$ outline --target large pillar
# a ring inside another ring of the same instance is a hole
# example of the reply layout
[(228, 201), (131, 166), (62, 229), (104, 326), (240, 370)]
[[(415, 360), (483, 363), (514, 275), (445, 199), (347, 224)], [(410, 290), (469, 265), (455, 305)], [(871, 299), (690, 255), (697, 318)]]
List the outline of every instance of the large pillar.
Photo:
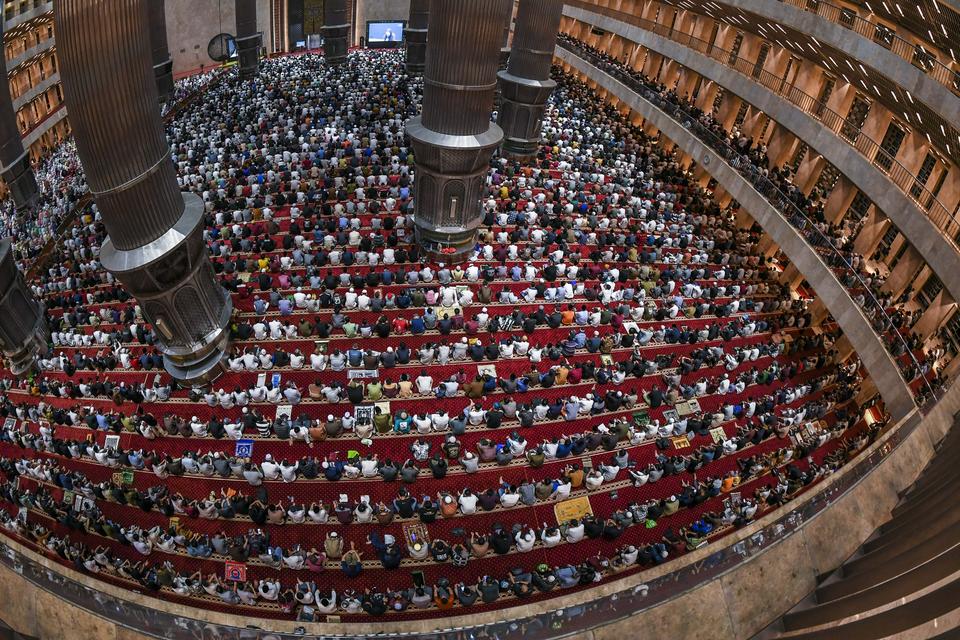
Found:
[(504, 136), (500, 127), (490, 121), (496, 85), (496, 72), (503, 25), (513, 0), (472, 0), (468, 2), (453, 0), (431, 0), (429, 20), (429, 34), (421, 116), (410, 118), (406, 127), (416, 158), (415, 201), (415, 221), (418, 241), (427, 253), (437, 259), (452, 262), (466, 259), (474, 244), (476, 230), (482, 221), (480, 199), (491, 155)]
[(324, 24), (323, 28), (324, 40), (324, 54), (328, 65), (340, 65), (346, 63), (348, 51), (348, 35), (351, 25), (348, 17), (346, 0), (324, 0)]
[(508, 68), (498, 73), (500, 84), (501, 100), (498, 121), (504, 132), (503, 150), (506, 154), (517, 157), (530, 157), (536, 154), (546, 102), (557, 83), (549, 78), (553, 55), (563, 5), (562, 0), (520, 0)]
[(203, 240), (203, 204), (198, 195), (180, 192), (157, 106), (157, 90), (152, 71), (147, 6), (150, 0), (58, 0), (53, 9), (64, 93), (81, 162), (108, 235), (100, 254), (100, 262), (139, 300), (145, 318), (154, 326), (167, 371), (177, 379), (188, 383), (209, 381), (220, 374), (228, 341), (232, 302), (226, 291), (217, 283)]
[(257, 75), (259, 66), (259, 56), (261, 45), (261, 34), (258, 30), (256, 4), (257, 0), (236, 0), (236, 41), (240, 68), (239, 73), (241, 78), (250, 79)]
[(150, 39), (153, 56), (153, 65), (160, 102), (167, 102), (172, 94), (174, 86), (172, 75), (173, 62), (168, 50), (168, 43), (165, 16), (165, 0), (154, 0), (149, 3), (150, 13)]
[(22, 214), (34, 205), (38, 196), (38, 188), (28, 155), (24, 148), (12, 102), (8, 81), (5, 58), (0, 50), (0, 160), (2, 177), (10, 191), (17, 211)]
[(429, 8), (430, 0), (411, 0), (410, 5), (408, 25), (405, 32), (406, 48), (406, 71), (411, 74), (419, 74), (423, 72), (425, 64), (428, 33)]
[(20, 375), (35, 366), (37, 356), (47, 353), (47, 330), (43, 315), (43, 308), (35, 299), (25, 283), (21, 273), (16, 267), (10, 238), (0, 240), (0, 348), (8, 362), (9, 369), (15, 375)]

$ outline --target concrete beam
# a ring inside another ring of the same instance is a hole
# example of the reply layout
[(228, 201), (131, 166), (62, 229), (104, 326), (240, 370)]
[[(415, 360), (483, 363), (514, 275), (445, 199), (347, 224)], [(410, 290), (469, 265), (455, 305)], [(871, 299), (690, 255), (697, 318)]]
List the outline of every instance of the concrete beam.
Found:
[(910, 390), (881, 340), (874, 331), (871, 324), (830, 269), (792, 224), (744, 178), (722, 158), (680, 123), (622, 83), (585, 60), (561, 47), (556, 48), (556, 58), (585, 75), (655, 126), (668, 138), (693, 157), (735, 198), (768, 233), (813, 287), (854, 347), (877, 386), (887, 408), (897, 421), (916, 409)]

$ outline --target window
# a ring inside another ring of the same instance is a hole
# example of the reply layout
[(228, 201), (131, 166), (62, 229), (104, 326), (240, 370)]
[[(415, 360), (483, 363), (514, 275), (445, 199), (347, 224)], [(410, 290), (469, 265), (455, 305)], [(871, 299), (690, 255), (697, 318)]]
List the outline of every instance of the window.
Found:
[(861, 191), (858, 190), (848, 209), (847, 215), (858, 221), (862, 219), (866, 216), (871, 203), (868, 197)]
[(894, 32), (883, 24), (877, 24), (875, 28), (873, 38), (874, 42), (888, 49), (892, 47), (894, 36)]
[(840, 172), (832, 164), (826, 163), (815, 186), (823, 193), (823, 197), (827, 198), (839, 180)]
[(732, 49), (728, 60), (728, 64), (733, 65), (737, 61), (742, 44), (743, 40), (743, 33), (738, 32), (735, 37)]
[(855, 142), (872, 106), (870, 101), (861, 94), (857, 94), (854, 98), (845, 120), (839, 132), (851, 142)]
[(919, 198), (924, 190), (923, 188), (928, 180), (936, 164), (936, 158), (928, 152), (918, 172), (916, 181), (909, 191), (914, 198)]
[(809, 147), (804, 141), (800, 141), (798, 145), (791, 163), (794, 172), (798, 171), (801, 164), (808, 151)]
[(762, 118), (763, 123), (757, 136), (757, 140), (763, 140), (765, 137), (770, 125), (771, 121), (770, 117), (763, 113)]
[(941, 335), (944, 340), (949, 351), (952, 356), (956, 356), (960, 351), (960, 311), (956, 311), (945, 324), (941, 331)]
[(916, 44), (914, 48), (912, 63), (926, 72), (928, 72), (933, 69), (936, 59), (934, 55), (919, 44)]
[[(899, 234), (897, 227), (891, 224), (881, 239), (879, 245), (888, 251), (892, 246)], [(903, 246), (907, 246), (905, 242)]]
[(909, 246), (909, 242), (902, 242), (897, 252), (889, 264), (890, 270), (894, 269), (905, 254), (907, 249)]
[(690, 98), (691, 102), (696, 102), (699, 96), (699, 93), (702, 87), (703, 80), (703, 76), (697, 75), (697, 79)]
[(741, 105), (734, 122), (735, 126), (740, 127), (738, 126), (742, 125), (745, 119), (748, 107), (748, 105), (745, 101), (741, 101)]
[(938, 197), (947, 176), (948, 170), (946, 168), (940, 172), (934, 187), (924, 203), (925, 210), (929, 210)]
[(708, 49), (706, 53), (709, 55), (712, 53), (716, 40), (719, 30), (719, 22), (714, 22), (709, 40), (709, 45)]
[(886, 171), (889, 171), (901, 146), (905, 136), (904, 130), (895, 122), (891, 122), (888, 126), (887, 130), (880, 144), (880, 149), (875, 156), (874, 163)]
[(725, 96), (725, 92), (723, 87), (718, 87), (718, 89), (713, 102), (712, 108), (714, 112), (718, 112)]
[(759, 78), (763, 69), (767, 57), (771, 48), (769, 43), (764, 43), (761, 47), (758, 55), (756, 63), (755, 63), (751, 74), (754, 79)]
[(847, 28), (852, 28), (855, 22), (856, 15), (855, 11), (849, 8), (842, 8), (838, 20), (841, 25)]
[(818, 118), (822, 117), (826, 109), (826, 105), (830, 98), (835, 85), (835, 78), (831, 77), (827, 77), (821, 89), (817, 102), (814, 107), (814, 115)]
[(926, 281), (918, 293), (918, 297), (923, 304), (928, 306), (932, 304), (933, 302), (943, 289), (943, 283), (935, 274), (931, 274)]
[(807, 10), (816, 13), (818, 9), (819, 5), (819, 0), (806, 0), (806, 6)]

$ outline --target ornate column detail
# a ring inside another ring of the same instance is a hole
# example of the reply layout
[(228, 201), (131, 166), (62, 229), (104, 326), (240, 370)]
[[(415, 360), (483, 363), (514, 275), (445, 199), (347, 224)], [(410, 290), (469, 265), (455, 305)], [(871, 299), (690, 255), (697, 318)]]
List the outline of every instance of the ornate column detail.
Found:
[(236, 39), (239, 61), (239, 74), (242, 79), (251, 79), (257, 75), (259, 66), (259, 54), (261, 46), (261, 34), (258, 30), (256, 4), (256, 0), (236, 0)]
[(38, 187), (30, 164), (29, 155), (25, 150), (17, 123), (8, 81), (5, 56), (0, 55), (0, 166), (0, 172), (11, 193), (16, 208), (19, 214), (24, 215), (24, 212), (32, 208), (38, 197)]
[(480, 198), (491, 155), (504, 136), (500, 127), (490, 121), (496, 85), (496, 71), (503, 26), (513, 0), (472, 0), (468, 2), (453, 0), (431, 0), (422, 114), (409, 120), (406, 127), (416, 158), (415, 201), (415, 219), (417, 238), (424, 250), (435, 258), (450, 262), (464, 260), (474, 247), (476, 230), (481, 223)]
[(154, 325), (167, 370), (174, 378), (188, 383), (209, 381), (221, 373), (233, 301), (217, 282), (203, 242), (203, 204), (198, 195), (180, 192), (157, 106), (157, 88), (152, 70), (148, 28), (150, 0), (59, 0), (53, 6), (64, 92), (81, 161), (108, 235), (101, 250), (100, 261), (138, 299), (146, 319)]
[(411, 0), (410, 4), (409, 17), (405, 33), (406, 49), (406, 69), (409, 74), (419, 74), (424, 71), (426, 56), (426, 50), (428, 34), (428, 25), (430, 0)]
[(511, 52), (507, 69), (498, 73), (500, 83), (501, 103), (498, 115), (498, 123), (504, 130), (503, 153), (515, 157), (529, 157), (535, 155), (538, 147), (545, 105), (556, 84), (550, 77), (551, 64), (563, 5), (562, 0), (520, 0)]
[(150, 39), (153, 57), (153, 65), (160, 102), (167, 102), (173, 92), (174, 84), (172, 74), (173, 62), (168, 50), (168, 43), (165, 16), (165, 0), (154, 0), (149, 3), (150, 15)]
[(12, 373), (16, 375), (20, 375), (35, 367), (37, 357), (47, 352), (48, 335), (45, 321), (43, 307), (32, 295), (14, 261), (11, 239), (7, 238), (0, 240), (0, 347)]
[(324, 25), (323, 29), (324, 39), (324, 56), (329, 65), (340, 65), (346, 62), (348, 50), (348, 35), (351, 24), (347, 12), (347, 0), (324, 0)]

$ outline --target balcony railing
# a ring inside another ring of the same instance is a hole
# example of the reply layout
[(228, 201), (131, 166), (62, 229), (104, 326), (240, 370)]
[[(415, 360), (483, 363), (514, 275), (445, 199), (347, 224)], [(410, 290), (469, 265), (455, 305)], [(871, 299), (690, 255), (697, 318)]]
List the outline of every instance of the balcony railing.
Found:
[(668, 100), (633, 74), (627, 72), (621, 64), (614, 63), (586, 49), (561, 39), (558, 45), (603, 71), (675, 120), (718, 154), (799, 231), (837, 277), (838, 281), (850, 291), (851, 299), (859, 298), (864, 315), (868, 318), (907, 382), (919, 385), (917, 390), (912, 389), (920, 404), (937, 396), (936, 390), (930, 385), (908, 339), (901, 334), (883, 306), (873, 294), (871, 288), (834, 244), (834, 240), (822, 232), (816, 222), (808, 218), (792, 199), (782, 191), (726, 140), (701, 124), (699, 118), (704, 112), (694, 112), (692, 107)]
[(791, 103), (818, 121), (852, 146), (863, 156), (874, 164), (942, 231), (954, 248), (960, 251), (956, 238), (960, 232), (960, 222), (918, 178), (858, 127), (817, 99), (788, 82), (782, 75), (777, 75), (765, 70), (755, 73), (755, 62), (742, 57), (731, 51), (664, 25), (629, 14), (606, 8), (581, 0), (566, 0), (566, 3), (631, 24), (678, 43), (737, 71)]

